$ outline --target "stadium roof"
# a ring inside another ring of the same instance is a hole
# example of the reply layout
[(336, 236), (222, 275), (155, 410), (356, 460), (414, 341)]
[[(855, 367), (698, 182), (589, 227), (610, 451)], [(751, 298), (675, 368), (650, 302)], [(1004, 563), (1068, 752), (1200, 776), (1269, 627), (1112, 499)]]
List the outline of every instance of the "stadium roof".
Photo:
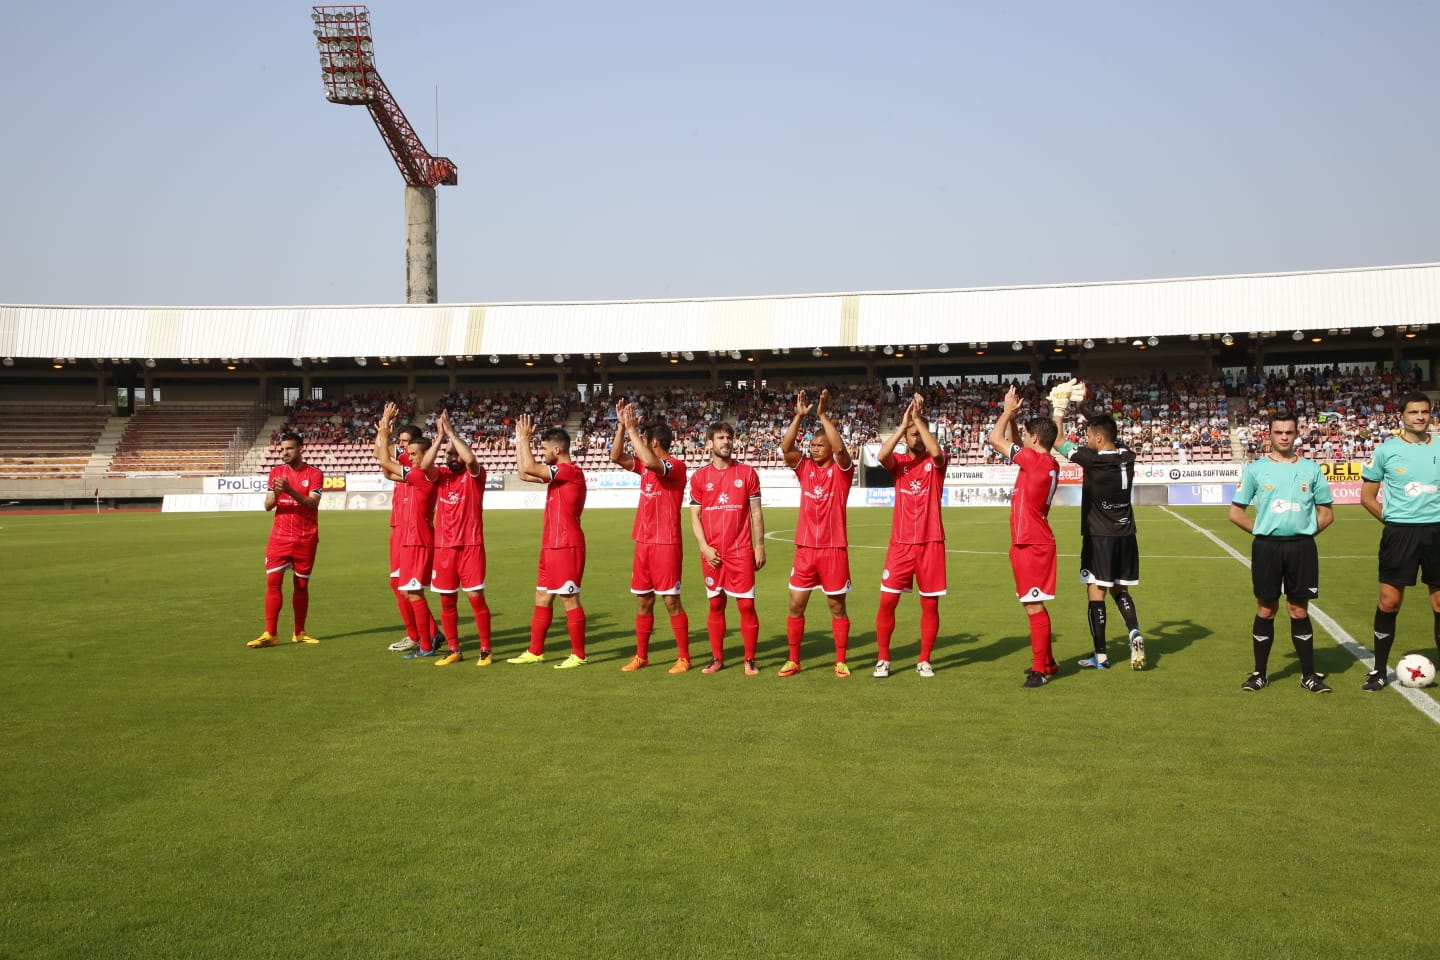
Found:
[(883, 345), (1028, 341), (1116, 341), (1139, 337), (1216, 337), (1231, 334), (1428, 325), (1440, 321), (1440, 263), (1292, 273), (972, 289), (650, 301), (287, 307), (117, 307), (0, 305), (0, 355), (18, 358), (264, 358), (465, 355), (587, 355), (669, 351), (720, 354), (736, 351), (879, 347)]

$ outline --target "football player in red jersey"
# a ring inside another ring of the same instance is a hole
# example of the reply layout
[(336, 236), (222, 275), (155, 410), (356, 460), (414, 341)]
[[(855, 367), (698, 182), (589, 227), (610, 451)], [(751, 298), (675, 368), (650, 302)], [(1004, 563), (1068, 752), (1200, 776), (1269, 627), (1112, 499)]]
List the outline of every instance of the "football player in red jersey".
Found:
[[(939, 598), (947, 593), (945, 538), (941, 513), (942, 498), (947, 461), (923, 414), (923, 397), (917, 393), (906, 407), (896, 431), (883, 442), (878, 452), (879, 463), (894, 477), (894, 502), (890, 540), (882, 573), (880, 602), (876, 618), (878, 657), (873, 676), (882, 678), (890, 676), (890, 647), (900, 595), (914, 588), (918, 592), (921, 606), (920, 654), (916, 667), (919, 677), (934, 677), (931, 659), (939, 630)], [(904, 455), (895, 451), (902, 438), (907, 446)]]
[[(437, 433), (445, 445), (446, 463), (437, 476), (436, 536), (431, 591), (441, 595), (442, 625), (449, 652), (436, 663), (442, 667), (462, 661), (459, 639), (458, 592), (465, 591), (471, 607), (479, 641), (478, 666), (485, 667), (492, 662), (491, 639), (491, 615), (485, 595), (486, 557), (483, 530), (483, 500), (485, 485), (485, 471), (471, 449), (455, 430), (446, 411), (442, 410), (436, 419)], [(437, 448), (431, 447), (422, 461), (422, 468), (428, 471), (433, 465)]]
[(572, 653), (555, 668), (568, 669), (586, 664), (586, 619), (580, 596), (586, 557), (586, 544), (580, 520), (586, 498), (586, 482), (582, 470), (571, 461), (569, 433), (560, 427), (548, 429), (541, 436), (543, 462), (536, 462), (531, 448), (534, 426), (531, 414), (521, 414), (516, 421), (515, 436), (518, 470), (524, 480), (547, 484), (541, 548), (529, 649), (506, 662), (519, 665), (543, 661), (545, 638), (552, 620), (554, 598), (561, 596)]
[(1020, 467), (1011, 498), (1011, 540), (1010, 557), (1018, 597), (1028, 615), (1033, 664), (1027, 671), (1026, 687), (1041, 687), (1059, 670), (1053, 656), (1051, 621), (1044, 601), (1054, 599), (1056, 576), (1056, 546), (1053, 532), (1048, 523), (1048, 513), (1058, 482), (1058, 466), (1051, 452), (1059, 432), (1052, 418), (1034, 417), (1018, 429), (1016, 421), (1022, 403), (1013, 384), (1005, 395), (1002, 411), (988, 438), (991, 447)]
[[(848, 495), (854, 479), (854, 464), (830, 415), (830, 391), (822, 390), (817, 402), (811, 401), (803, 390), (797, 395), (794, 415), (782, 438), (781, 449), (786, 465), (795, 471), (801, 494), (795, 539), (795, 557), (789, 580), (789, 602), (786, 632), (789, 658), (777, 675), (787, 678), (800, 672), (800, 650), (805, 627), (805, 611), (812, 591), (819, 589), (825, 594), (829, 608), (835, 652), (834, 672), (837, 678), (848, 678), (850, 673), (846, 660), (850, 623), (845, 598), (851, 588), (846, 524)], [(801, 423), (813, 410), (822, 428), (809, 439), (809, 458), (800, 452), (797, 442)]]
[(430, 584), (433, 569), (435, 540), (433, 517), (437, 491), (435, 482), (439, 475), (432, 455), (430, 469), (425, 469), (423, 462), (426, 452), (438, 447), (441, 439), (438, 435), (430, 442), (419, 432), (412, 436), (407, 450), (410, 466), (405, 466), (392, 454), (388, 441), (398, 409), (395, 403), (386, 403), (377, 430), (375, 454), (386, 476), (407, 489), (407, 501), (399, 516), (399, 548), (394, 560), (396, 576), (395, 586), (410, 602), (417, 631), (421, 636), (419, 647), (404, 654), (405, 659), (424, 658), (438, 654), (436, 624), (424, 595), (424, 588)]
[[(653, 611), (656, 595), (662, 596), (677, 645), (677, 660), (668, 673), (684, 673), (690, 665), (688, 616), (680, 599), (683, 559), (680, 518), (688, 471), (684, 462), (668, 453), (674, 433), (664, 421), (649, 422), (641, 430), (632, 404), (622, 400), (616, 403), (617, 428), (610, 455), (612, 462), (640, 476), (640, 495), (633, 532), (635, 547), (630, 590), (636, 596), (636, 654), (621, 670), (631, 672), (648, 666), (649, 642), (654, 623)], [(627, 437), (633, 451), (633, 457), (624, 450)]]
[(709, 606), (707, 629), (712, 658), (701, 673), (712, 674), (723, 668), (726, 596), (735, 596), (739, 610), (745, 676), (759, 675), (756, 659), (759, 623), (754, 601), (756, 572), (765, 565), (764, 524), (758, 475), (751, 466), (733, 460), (734, 428), (726, 422), (716, 422), (707, 427), (706, 444), (711, 460), (694, 473), (690, 482), (691, 528), (698, 544)]
[(281, 464), (271, 468), (264, 509), (275, 512), (265, 556), (266, 590), (264, 609), (265, 627), (261, 635), (246, 645), (251, 648), (277, 646), (278, 615), (283, 604), (282, 586), (286, 569), (292, 570), (293, 587), (291, 600), (294, 626), (291, 642), (313, 644), (320, 642), (305, 632), (309, 601), (308, 586), (318, 545), (318, 512), (323, 486), (323, 472), (303, 460), (303, 439), (296, 433), (287, 430), (280, 438)]

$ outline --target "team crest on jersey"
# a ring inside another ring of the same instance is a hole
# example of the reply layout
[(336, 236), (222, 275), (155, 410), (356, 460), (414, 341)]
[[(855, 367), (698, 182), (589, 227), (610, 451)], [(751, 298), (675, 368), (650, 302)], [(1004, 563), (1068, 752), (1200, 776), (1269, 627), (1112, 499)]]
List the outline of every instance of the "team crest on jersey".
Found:
[(712, 576), (706, 576), (705, 579), (706, 586), (713, 588), (716, 579)]
[(738, 477), (732, 482), (737, 489), (742, 487), (743, 485), (742, 481)]
[(933, 464), (927, 460), (922, 468), (924, 472), (930, 472), (933, 468)]
[(1407, 471), (1404, 467), (1397, 467), (1395, 470), (1396, 473), (1402, 475), (1406, 473)]
[(1309, 488), (1308, 483), (1301, 482), (1300, 489), (1302, 493), (1308, 492)]
[(308, 489), (309, 483), (308, 477), (301, 482), (301, 486)]

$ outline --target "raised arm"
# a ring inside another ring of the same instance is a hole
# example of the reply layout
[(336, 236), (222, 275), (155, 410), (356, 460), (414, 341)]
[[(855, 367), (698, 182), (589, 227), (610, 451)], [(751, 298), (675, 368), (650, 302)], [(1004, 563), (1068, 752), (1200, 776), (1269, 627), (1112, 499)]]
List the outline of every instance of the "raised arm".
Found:
[(521, 477), (532, 482), (549, 482), (552, 477), (547, 467), (535, 460), (531, 445), (533, 434), (533, 417), (527, 413), (517, 417), (515, 431), (517, 462), (517, 470)]
[(813, 403), (809, 402), (805, 391), (801, 390), (797, 395), (794, 415), (782, 438), (780, 447), (784, 461), (787, 467), (794, 468), (803, 457), (796, 444), (801, 422), (810, 412), (813, 408)]
[(923, 414), (923, 396), (916, 392), (913, 402), (913, 409), (912, 422), (919, 434), (922, 444), (931, 458), (938, 459), (941, 455), (942, 451), (939, 443), (930, 430)]
[(893, 468), (894, 462), (894, 453), (901, 439), (908, 434), (908, 427), (912, 424), (912, 420), (918, 398), (918, 394), (903, 410), (900, 422), (890, 436), (885, 439), (878, 451), (877, 458), (882, 466), (888, 470)]
[(374, 452), (382, 471), (389, 479), (397, 481), (403, 478), (403, 471), (392, 452), (391, 441), (394, 420), (398, 413), (398, 406), (392, 402), (388, 402), (383, 409), (381, 418), (378, 424)]
[(835, 462), (842, 471), (849, 471), (853, 462), (840, 434), (830, 416), (831, 402), (828, 389), (823, 389), (815, 409), (822, 428), (832, 449)]
[(626, 419), (624, 424), (627, 436), (631, 444), (635, 459), (649, 469), (658, 473), (664, 469), (664, 464), (660, 457), (656, 455), (649, 443), (640, 432), (637, 419), (635, 415), (633, 404), (627, 404)]
[(633, 406), (622, 399), (617, 402), (615, 407), (617, 426), (610, 452), (610, 460), (627, 471), (633, 471), (633, 458), (625, 453), (624, 446), (627, 434), (627, 429), (625, 421), (625, 412), (628, 407), (633, 412)]
[(466, 470), (472, 475), (478, 476), (481, 472), (478, 461), (472, 449), (454, 428), (446, 410), (437, 421), (437, 427), (441, 428), (443, 435), (449, 439), (456, 452), (458, 459), (466, 466)]
[(421, 457), (419, 468), (429, 480), (434, 481), (438, 476), (438, 469), (436, 465), (439, 450), (445, 438), (445, 432), (439, 421), (447, 415), (443, 411), (436, 421), (437, 430), (429, 446)]
[(1012, 425), (1019, 408), (1019, 400), (1016, 389), (1012, 384), (1004, 398), (1002, 411), (988, 437), (989, 445), (1002, 456), (1008, 458), (1016, 442), (1012, 437)]

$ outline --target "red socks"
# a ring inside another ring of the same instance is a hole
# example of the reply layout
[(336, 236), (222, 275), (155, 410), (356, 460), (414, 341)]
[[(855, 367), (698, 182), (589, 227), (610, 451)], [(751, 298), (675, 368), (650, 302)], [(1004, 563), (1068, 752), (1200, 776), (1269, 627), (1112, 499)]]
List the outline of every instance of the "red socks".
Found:
[(278, 628), (278, 616), (283, 603), (282, 586), (285, 572), (284, 569), (266, 574), (266, 589), (264, 609), (265, 621), (265, 631), (275, 636)]
[(475, 591), (467, 594), (478, 633), (480, 649), (486, 651), (491, 649), (491, 612), (483, 592)]
[(921, 606), (921, 643), (919, 661), (929, 662), (935, 646), (940, 624), (939, 609), (939, 596), (921, 596), (920, 600)]
[(546, 635), (551, 624), (553, 616), (553, 611), (551, 607), (538, 605), (533, 608), (531, 624), (529, 652), (535, 656), (543, 655)]
[(654, 626), (654, 614), (637, 614), (635, 620), (635, 626), (637, 642), (636, 656), (642, 659), (648, 659), (649, 642)]
[(458, 599), (454, 593), (442, 593), (440, 597), (442, 610), (442, 627), (449, 649), (454, 652), (459, 650), (458, 629)]
[(832, 618), (831, 622), (837, 663), (846, 663), (848, 643), (851, 622), (848, 616), (839, 618)]
[(788, 616), (786, 622), (786, 635), (788, 650), (788, 659), (798, 664), (801, 659), (801, 651), (805, 622), (804, 617)]
[(304, 633), (308, 612), (309, 601), (308, 588), (308, 577), (301, 577), (297, 575), (293, 579), (293, 585), (291, 602), (294, 621), (294, 633), (298, 635)]
[(682, 610), (679, 614), (670, 617), (670, 623), (677, 646), (677, 656), (688, 661), (690, 657), (689, 642), (689, 626), (688, 613)]
[(740, 615), (740, 628), (742, 639), (744, 658), (748, 660), (755, 660), (758, 645), (759, 623), (753, 598), (737, 598), (737, 605)]
[(586, 617), (583, 608), (577, 607), (566, 611), (566, 625), (573, 655), (581, 659), (585, 659)]
[(712, 658), (724, 661), (724, 637), (726, 629), (726, 618), (725, 614), (726, 600), (726, 595), (722, 593), (714, 597), (709, 598), (709, 612), (707, 618), (707, 632), (710, 645)]
[(413, 609), (409, 597), (398, 590), (398, 578), (392, 577), (389, 582), (408, 638), (418, 640), (419, 632), (416, 627)]
[(882, 591), (876, 618), (877, 646), (877, 660), (890, 660), (890, 645), (896, 621), (896, 610), (901, 596), (897, 593)]
[(433, 639), (436, 632), (435, 622), (423, 594), (409, 599), (417, 630), (420, 635), (418, 639), (421, 648), (428, 651), (433, 648)]
[(1057, 672), (1057, 667), (1051, 666), (1054, 662), (1052, 645), (1051, 620), (1047, 609), (1042, 606), (1038, 612), (1029, 615), (1029, 626), (1032, 651), (1032, 671), (1049, 675)]

